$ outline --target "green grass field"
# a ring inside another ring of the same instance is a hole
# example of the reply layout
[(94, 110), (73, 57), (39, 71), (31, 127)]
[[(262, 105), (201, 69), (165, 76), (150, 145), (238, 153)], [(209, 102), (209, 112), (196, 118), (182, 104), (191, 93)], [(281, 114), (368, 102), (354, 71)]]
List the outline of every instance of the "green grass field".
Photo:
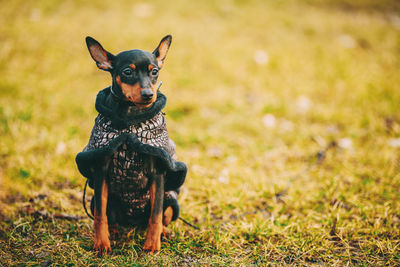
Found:
[[(400, 265), (400, 3), (396, 1), (351, 0), (263, 1), (161, 1), (147, 2), (125, 1), (39, 1), (1, 0), (0, 7), (0, 266), (51, 265), (75, 266), (206, 265), (244, 266), (257, 265)], [(162, 91), (168, 98), (166, 114), (170, 136), (176, 142), (179, 159), (187, 163), (189, 171), (180, 199), (182, 217), (200, 228), (195, 229), (178, 221), (171, 225), (171, 238), (162, 242), (162, 251), (154, 256), (142, 252), (146, 232), (140, 229), (123, 229), (121, 237), (112, 241), (113, 253), (100, 259), (92, 249), (92, 221), (87, 218), (70, 221), (54, 215), (85, 216), (81, 203), (84, 179), (77, 170), (74, 159), (87, 143), (96, 113), (94, 103), (97, 92), (110, 84), (109, 74), (98, 70), (88, 53), (84, 40), (87, 34), (100, 41), (105, 48), (113, 53), (136, 48), (152, 51), (165, 34), (172, 34), (174, 39), (161, 74)], [(332, 142), (336, 145), (326, 151), (324, 160), (318, 163), (316, 155)]]

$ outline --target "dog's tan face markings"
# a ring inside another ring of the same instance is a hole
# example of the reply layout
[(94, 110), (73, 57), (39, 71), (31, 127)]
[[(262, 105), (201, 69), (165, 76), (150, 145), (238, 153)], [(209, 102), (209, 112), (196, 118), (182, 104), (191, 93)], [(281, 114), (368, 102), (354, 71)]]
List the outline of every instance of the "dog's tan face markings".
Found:
[(142, 88), (138, 82), (132, 85), (125, 83), (121, 82), (121, 78), (118, 74), (116, 77), (116, 82), (121, 89), (124, 96), (125, 96), (126, 100), (131, 102), (135, 104), (137, 106), (141, 108), (145, 108), (149, 107), (156, 101), (157, 97), (157, 89), (155, 85), (151, 83), (151, 89), (153, 93), (153, 96), (151, 100), (144, 102), (141, 96), (141, 92)]
[(142, 101), (140, 93), (141, 89), (139, 82), (138, 82), (133, 85), (128, 84), (121, 81), (121, 77), (119, 76), (120, 75), (116, 76), (116, 82), (119, 86), (121, 88), (122, 92), (127, 100), (134, 103), (138, 103)]

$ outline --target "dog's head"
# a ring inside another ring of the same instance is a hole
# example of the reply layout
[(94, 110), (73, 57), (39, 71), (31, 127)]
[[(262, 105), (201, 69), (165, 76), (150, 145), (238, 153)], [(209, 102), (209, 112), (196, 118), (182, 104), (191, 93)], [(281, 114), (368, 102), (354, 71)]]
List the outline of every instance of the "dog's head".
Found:
[(136, 49), (122, 52), (116, 55), (114, 55), (104, 49), (98, 41), (90, 37), (86, 37), (86, 43), (89, 50), (90, 54), (100, 69), (110, 72), (112, 76), (112, 84), (114, 93), (120, 98), (133, 104), (140, 108), (145, 108), (149, 107), (156, 101), (157, 95), (157, 88), (156, 84), (158, 77), (159, 71), (162, 67), (171, 43), (172, 39), (171, 35), (166, 35), (161, 41), (157, 47), (152, 53), (145, 51)]

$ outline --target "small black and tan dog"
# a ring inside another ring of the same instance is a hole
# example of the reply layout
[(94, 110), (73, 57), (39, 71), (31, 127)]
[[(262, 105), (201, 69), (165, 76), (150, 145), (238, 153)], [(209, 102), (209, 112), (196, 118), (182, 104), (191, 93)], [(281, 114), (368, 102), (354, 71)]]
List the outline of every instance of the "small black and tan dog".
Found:
[(161, 242), (161, 236), (166, 231), (165, 227), (173, 220), (177, 220), (179, 213), (179, 206), (177, 200), (179, 188), (184, 182), (187, 171), (186, 165), (182, 162), (176, 161), (175, 145), (168, 135), (163, 110), (166, 103), (166, 98), (156, 87), (159, 71), (162, 67), (173, 38), (168, 34), (161, 41), (153, 53), (137, 49), (122, 52), (114, 55), (107, 51), (93, 38), (87, 36), (86, 41), (90, 54), (99, 68), (109, 72), (112, 77), (112, 85), (100, 91), (96, 99), (96, 108), (99, 113), (96, 119), (88, 145), (77, 155), (76, 160), (79, 170), (88, 180), (90, 187), (94, 188), (94, 196), (91, 203), (91, 209), (94, 216), (94, 249), (101, 254), (106, 254), (111, 251), (109, 236), (111, 226), (120, 225), (136, 226), (141, 225), (148, 225), (147, 235), (143, 250), (153, 252), (160, 250)]

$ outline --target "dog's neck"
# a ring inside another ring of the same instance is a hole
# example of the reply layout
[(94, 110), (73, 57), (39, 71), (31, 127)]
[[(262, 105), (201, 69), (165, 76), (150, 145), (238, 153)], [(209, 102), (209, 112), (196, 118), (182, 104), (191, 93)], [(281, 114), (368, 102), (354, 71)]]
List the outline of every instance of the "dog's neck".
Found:
[(157, 99), (151, 106), (146, 108), (142, 108), (135, 106), (121, 98), (113, 96), (111, 92), (111, 88), (107, 87), (99, 92), (97, 95), (95, 105), (97, 111), (103, 116), (109, 119), (112, 123), (114, 128), (121, 129), (142, 123), (152, 118), (156, 115), (162, 111), (166, 104), (167, 99), (161, 92), (157, 91)]
[(113, 89), (114, 86), (110, 88), (111, 90), (111, 94), (107, 97), (106, 101), (106, 105), (110, 108), (116, 111), (117, 115), (121, 117), (131, 117), (145, 113), (145, 112), (151, 108), (151, 106), (145, 108), (141, 108), (123, 99), (114, 93)]

